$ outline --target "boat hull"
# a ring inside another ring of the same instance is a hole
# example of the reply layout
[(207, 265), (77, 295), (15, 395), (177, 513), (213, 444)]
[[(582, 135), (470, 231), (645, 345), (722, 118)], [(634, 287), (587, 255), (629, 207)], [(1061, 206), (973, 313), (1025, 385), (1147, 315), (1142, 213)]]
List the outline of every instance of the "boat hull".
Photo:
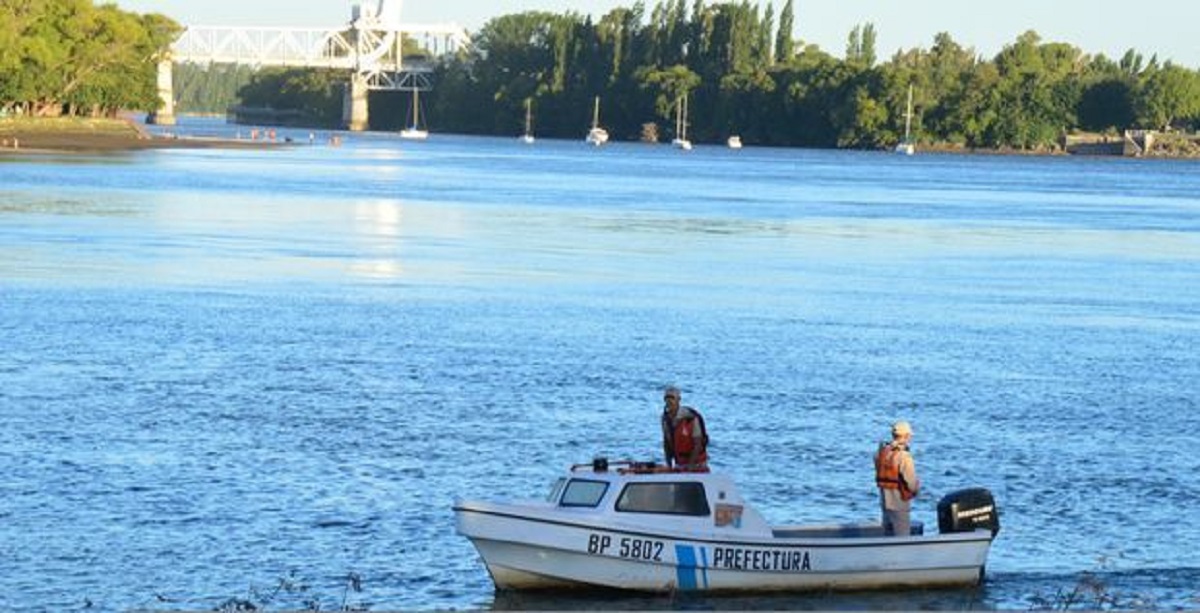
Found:
[(582, 521), (529, 517), (483, 504), (462, 503), (455, 509), (458, 530), (472, 541), (486, 565), (497, 588), (519, 590), (553, 589), (588, 586), (654, 592), (689, 591), (716, 592), (749, 592), (843, 590), (970, 585), (979, 583), (992, 535), (987, 531), (932, 536), (828, 538), (787, 538), (732, 540), (693, 537), (597, 525)]
[(607, 143), (609, 139), (609, 134), (603, 128), (592, 128), (584, 139), (587, 143), (595, 146), (599, 146)]

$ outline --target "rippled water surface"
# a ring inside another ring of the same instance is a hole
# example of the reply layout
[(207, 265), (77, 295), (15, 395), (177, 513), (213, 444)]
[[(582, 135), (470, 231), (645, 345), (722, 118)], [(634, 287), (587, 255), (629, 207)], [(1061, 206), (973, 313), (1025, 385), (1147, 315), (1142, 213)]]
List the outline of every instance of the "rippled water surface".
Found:
[[(1200, 608), (1200, 455), (1200, 166), (1196, 162), (878, 154), (697, 147), (693, 152), (624, 143), (596, 150), (579, 143), (435, 137), (424, 143), (353, 134), (342, 147), (309, 146), (303, 132), (294, 148), (264, 151), (176, 150), (109, 156), (0, 157), (0, 609), (68, 610), (207, 609), (242, 601), (273, 609), (365, 607), (373, 610), (623, 608), (1059, 608), (1076, 596), (1094, 606)], [(1003, 529), (990, 554), (988, 583), (979, 590), (722, 599), (497, 596), (470, 544), (454, 534), (450, 507), (456, 497), (539, 496), (564, 466), (599, 455), (648, 459), (658, 454), (659, 389), (671, 382), (708, 418), (714, 466), (735, 474), (752, 501), (774, 521), (854, 521), (876, 516), (870, 454), (894, 418), (914, 422), (916, 459), (927, 488), (915, 518), (936, 525), (935, 500), (948, 491), (976, 484), (993, 490), (1002, 508)]]

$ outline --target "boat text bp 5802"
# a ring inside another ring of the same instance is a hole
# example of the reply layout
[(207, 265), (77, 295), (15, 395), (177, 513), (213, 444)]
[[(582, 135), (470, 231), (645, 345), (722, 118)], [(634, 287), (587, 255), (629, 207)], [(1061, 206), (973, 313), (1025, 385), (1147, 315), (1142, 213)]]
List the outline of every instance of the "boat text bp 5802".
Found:
[(885, 536), (880, 524), (792, 525), (772, 526), (745, 501), (730, 477), (717, 473), (671, 471), (648, 463), (596, 461), (587, 465), (577, 465), (557, 481), (545, 501), (460, 501), (455, 505), (456, 529), (474, 543), (498, 589), (534, 589), (591, 586), (646, 591), (790, 591), (972, 585), (981, 581), (988, 551), (999, 529), (999, 512), (989, 492), (978, 487), (949, 494), (939, 503), (939, 534), (925, 535), (919, 522), (908, 536)]

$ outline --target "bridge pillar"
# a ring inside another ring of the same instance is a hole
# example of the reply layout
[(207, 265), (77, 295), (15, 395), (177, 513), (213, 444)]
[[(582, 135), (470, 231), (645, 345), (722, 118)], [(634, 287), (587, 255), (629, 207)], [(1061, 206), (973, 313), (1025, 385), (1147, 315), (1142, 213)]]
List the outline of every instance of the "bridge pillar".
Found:
[(157, 80), (157, 88), (161, 106), (156, 110), (148, 114), (146, 123), (160, 125), (176, 125), (176, 120), (174, 109), (172, 60), (168, 58), (162, 60), (158, 63)]
[(355, 72), (351, 77), (350, 83), (346, 86), (343, 101), (343, 124), (346, 129), (353, 131), (365, 131), (368, 126), (368, 89), (366, 77)]

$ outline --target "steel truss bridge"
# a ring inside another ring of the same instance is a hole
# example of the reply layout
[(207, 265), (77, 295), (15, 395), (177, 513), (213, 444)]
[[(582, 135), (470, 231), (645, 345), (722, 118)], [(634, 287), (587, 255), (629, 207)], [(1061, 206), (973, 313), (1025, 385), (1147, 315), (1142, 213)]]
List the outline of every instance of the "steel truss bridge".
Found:
[[(171, 47), (171, 57), (159, 63), (159, 93), (164, 105), (151, 119), (158, 124), (174, 123), (173, 85), (170, 71), (173, 63), (224, 64), (319, 68), (343, 70), (349, 74), (343, 113), (346, 127), (353, 130), (365, 129), (367, 122), (366, 98), (368, 90), (429, 90), (432, 58), (468, 47), (471, 40), (466, 30), (455, 24), (405, 24), (399, 20), (400, 4), (399, 0), (379, 0), (378, 8), (361, 5), (354, 7), (350, 24), (335, 28), (306, 28), (189, 26)], [(422, 50), (421, 55), (404, 53), (405, 40), (415, 42)]]

